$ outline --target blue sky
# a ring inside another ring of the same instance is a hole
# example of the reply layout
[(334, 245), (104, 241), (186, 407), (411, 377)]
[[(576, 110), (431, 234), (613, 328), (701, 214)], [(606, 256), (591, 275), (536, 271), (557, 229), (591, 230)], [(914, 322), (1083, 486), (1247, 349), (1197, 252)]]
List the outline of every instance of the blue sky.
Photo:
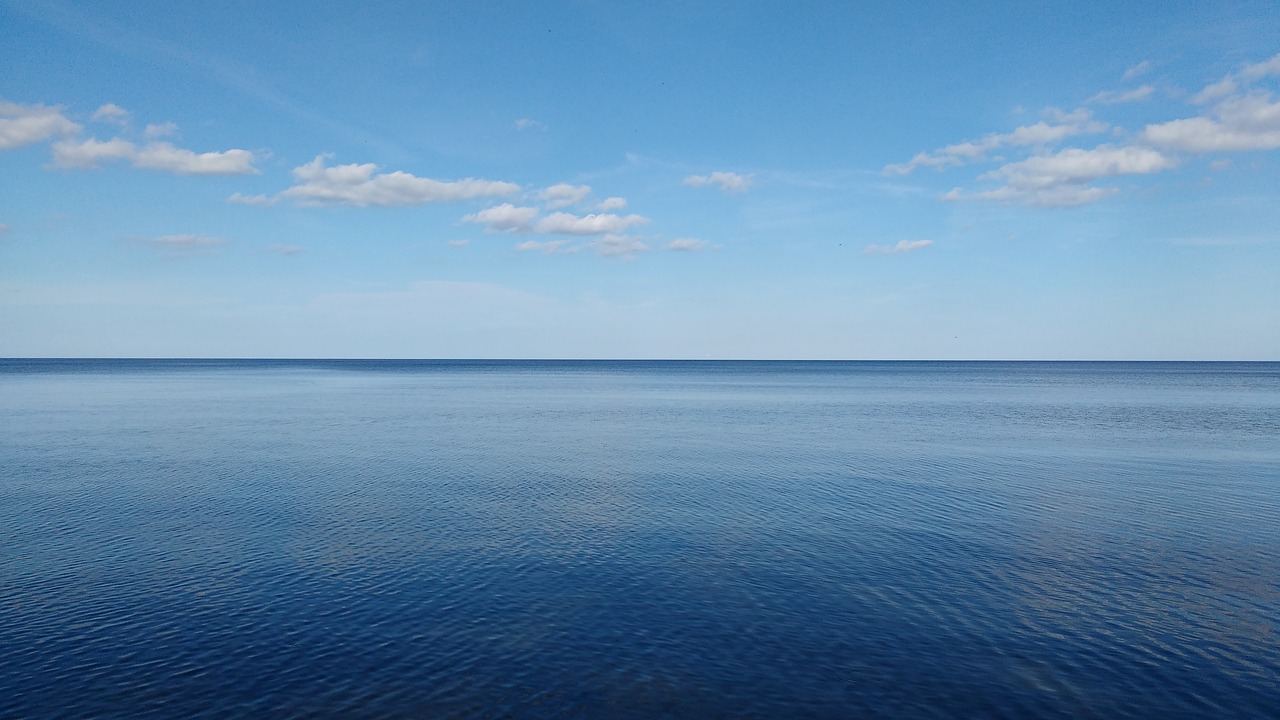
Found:
[(1274, 2), (1046, 3), (476, 2), (310, 3), (0, 2), (0, 356), (1192, 359), (1280, 359), (1280, 19)]

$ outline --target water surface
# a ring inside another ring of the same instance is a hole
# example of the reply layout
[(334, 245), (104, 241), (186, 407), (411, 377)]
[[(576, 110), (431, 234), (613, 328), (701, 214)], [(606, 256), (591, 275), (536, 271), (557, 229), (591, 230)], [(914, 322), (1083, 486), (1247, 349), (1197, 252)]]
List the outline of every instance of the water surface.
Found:
[(1280, 363), (969, 363), (200, 361), (38, 361), (0, 360), (0, 717), (1265, 717), (1280, 706)]

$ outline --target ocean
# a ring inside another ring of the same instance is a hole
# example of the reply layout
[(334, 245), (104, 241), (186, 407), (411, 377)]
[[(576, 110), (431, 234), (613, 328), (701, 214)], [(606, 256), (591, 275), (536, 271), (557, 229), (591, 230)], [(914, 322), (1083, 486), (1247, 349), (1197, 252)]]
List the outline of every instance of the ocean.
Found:
[(1280, 707), (1280, 363), (0, 360), (0, 718), (423, 718), (1274, 717)]

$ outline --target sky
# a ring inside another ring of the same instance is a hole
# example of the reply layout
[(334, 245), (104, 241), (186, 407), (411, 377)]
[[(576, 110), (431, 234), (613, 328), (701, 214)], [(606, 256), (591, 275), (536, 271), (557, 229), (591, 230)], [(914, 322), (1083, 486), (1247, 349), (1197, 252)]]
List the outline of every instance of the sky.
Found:
[(136, 2), (0, 1), (0, 357), (646, 358), (1280, 360), (1280, 11), (1273, 2), (661, 2)]

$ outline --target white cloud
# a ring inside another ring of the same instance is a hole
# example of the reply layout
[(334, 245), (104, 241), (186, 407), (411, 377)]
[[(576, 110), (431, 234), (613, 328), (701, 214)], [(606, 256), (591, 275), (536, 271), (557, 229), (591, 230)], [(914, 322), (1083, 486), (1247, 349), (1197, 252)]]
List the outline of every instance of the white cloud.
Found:
[(1151, 65), (1150, 61), (1144, 60), (1128, 68), (1123, 74), (1122, 79), (1125, 80), (1129, 80), (1145, 74), (1151, 69)]
[(416, 205), (434, 202), (446, 202), (488, 197), (508, 196), (520, 191), (520, 186), (511, 183), (470, 178), (456, 181), (443, 181), (418, 177), (406, 172), (376, 173), (377, 165), (370, 163), (325, 167), (325, 156), (321, 155), (308, 164), (295, 168), (292, 172), (298, 184), (283, 191), (279, 196), (293, 198), (305, 205), (346, 205), (359, 207), (378, 206), (386, 207)]
[(147, 138), (156, 138), (169, 136), (173, 135), (177, 132), (178, 128), (176, 124), (172, 122), (167, 122), (158, 124), (148, 124), (145, 128), (144, 133)]
[(1152, 149), (1143, 147), (1102, 145), (1090, 150), (1071, 148), (1049, 155), (1040, 155), (1004, 165), (981, 176), (982, 179), (1002, 180), (1007, 184), (994, 190), (966, 193), (956, 188), (941, 197), (948, 201), (980, 200), (1012, 202), (1043, 207), (1080, 205), (1100, 200), (1116, 190), (1090, 186), (1090, 182), (1111, 177), (1154, 173), (1175, 167), (1178, 162)]
[(1103, 145), (1090, 150), (1068, 148), (1051, 155), (1042, 155), (1007, 164), (982, 176), (985, 179), (1003, 179), (1012, 187), (1026, 189), (1048, 188), (1061, 185), (1082, 184), (1099, 179), (1121, 175), (1146, 174), (1172, 168), (1177, 162), (1152, 149), (1133, 146), (1115, 146)]
[(1098, 134), (1106, 131), (1110, 126), (1106, 123), (1093, 120), (1089, 111), (1082, 109), (1067, 113), (1056, 109), (1049, 109), (1046, 113), (1052, 122), (1041, 121), (1034, 124), (1020, 127), (1005, 133), (990, 134), (977, 141), (968, 141), (946, 146), (931, 153), (919, 153), (906, 163), (888, 165), (884, 169), (885, 175), (906, 175), (921, 167), (943, 168), (963, 165), (984, 160), (989, 152), (1005, 146), (1043, 146), (1055, 143), (1072, 136)]
[(24, 105), (0, 101), (0, 150), (11, 149), (40, 142), (59, 135), (70, 135), (80, 131), (80, 126), (72, 122), (62, 115), (60, 108), (41, 105)]
[(1092, 104), (1119, 104), (1140, 101), (1148, 98), (1155, 92), (1155, 87), (1151, 85), (1144, 85), (1138, 88), (1127, 91), (1101, 91), (1087, 101)]
[(1220, 99), (1236, 92), (1238, 88), (1237, 83), (1232, 77), (1228, 76), (1217, 82), (1210, 84), (1193, 96), (1190, 101), (1195, 104), (1206, 104)]
[(539, 121), (529, 118), (518, 118), (513, 124), (514, 128), (521, 131), (528, 129), (546, 129), (546, 125)]
[(724, 192), (734, 194), (743, 193), (750, 189), (754, 180), (754, 174), (743, 175), (731, 172), (721, 171), (716, 171), (704, 176), (694, 175), (686, 177), (683, 181), (683, 185), (695, 187), (712, 185), (717, 187)]
[(631, 257), (638, 253), (648, 250), (648, 246), (638, 238), (631, 236), (611, 234), (606, 234), (605, 236), (586, 243), (586, 247), (593, 249), (600, 255), (606, 257), (620, 256), (625, 257)]
[(237, 192), (230, 195), (227, 199), (228, 202), (240, 204), (262, 206), (270, 206), (276, 204), (277, 200), (264, 194), (250, 195), (244, 195)]
[(536, 216), (538, 212), (537, 208), (513, 206), (509, 202), (465, 216), (463, 222), (483, 224), (488, 226), (489, 231), (508, 232), (527, 232), (532, 221)]
[(1239, 72), (1227, 75), (1220, 80), (1207, 86), (1191, 98), (1191, 102), (1195, 104), (1206, 104), (1217, 101), (1234, 94), (1255, 82), (1269, 76), (1280, 76), (1280, 53), (1269, 59), (1256, 63), (1244, 65)]
[(1246, 65), (1239, 74), (1246, 80), (1252, 82), (1267, 76), (1280, 76), (1280, 52), (1278, 54), (1267, 60), (1258, 63)]
[(259, 172), (253, 165), (255, 157), (253, 152), (241, 149), (234, 149), (218, 152), (197, 153), (187, 149), (179, 148), (165, 142), (155, 142), (142, 147), (133, 158), (133, 165), (138, 168), (155, 170), (187, 175), (234, 175), (255, 174)]
[(251, 165), (255, 158), (253, 152), (236, 149), (220, 152), (197, 153), (165, 143), (151, 143), (139, 149), (132, 143), (119, 138), (103, 141), (92, 138), (82, 141), (57, 141), (53, 147), (53, 167), (66, 168), (92, 168), (105, 161), (114, 160), (129, 160), (134, 167), (190, 175), (210, 175), (253, 174), (259, 172)]
[(586, 185), (575, 186), (565, 183), (561, 183), (549, 187), (539, 193), (539, 197), (549, 209), (557, 209), (577, 204), (587, 197), (591, 191), (591, 187)]
[(90, 138), (82, 141), (65, 140), (54, 143), (52, 167), (61, 168), (95, 168), (101, 161), (131, 159), (137, 150), (133, 144), (118, 137), (107, 141), (100, 141), (95, 138)]
[(301, 254), (306, 250), (299, 246), (280, 244), (272, 244), (268, 249), (272, 252), (286, 256), (293, 256)]
[(625, 208), (627, 206), (627, 202), (623, 197), (607, 197), (597, 205), (599, 210), (606, 211), (620, 210)]
[(634, 214), (625, 216), (607, 213), (578, 216), (562, 212), (557, 212), (543, 218), (534, 225), (534, 231), (541, 234), (596, 235), (622, 232), (632, 227), (649, 223), (649, 218)]
[(687, 237), (685, 238), (678, 238), (671, 241), (666, 247), (668, 250), (675, 251), (692, 252), (704, 250), (710, 247), (710, 243), (704, 240), (696, 238)]
[(576, 252), (579, 248), (568, 246), (570, 241), (563, 239), (543, 241), (528, 240), (518, 243), (515, 247), (516, 250), (522, 252), (541, 252), (545, 254), (568, 253)]
[(927, 247), (933, 244), (932, 240), (923, 239), (914, 241), (902, 240), (894, 245), (877, 245), (873, 244), (869, 245), (864, 249), (863, 254), (898, 254), (910, 252)]
[(457, 248), (464, 248), (470, 245), (470, 239), (462, 239), (460, 240), (451, 240), (447, 243), (450, 247)]
[(1213, 117), (1199, 117), (1182, 119), (1147, 126), (1140, 135), (1144, 141), (1161, 147), (1191, 152), (1216, 152), (1267, 150), (1280, 148), (1280, 102), (1271, 102), (1268, 93), (1255, 92), (1245, 96), (1229, 98), (1219, 103), (1210, 113)]
[(109, 122), (122, 125), (128, 121), (130, 114), (126, 109), (112, 103), (101, 105), (91, 116), (91, 120), (97, 122)]

